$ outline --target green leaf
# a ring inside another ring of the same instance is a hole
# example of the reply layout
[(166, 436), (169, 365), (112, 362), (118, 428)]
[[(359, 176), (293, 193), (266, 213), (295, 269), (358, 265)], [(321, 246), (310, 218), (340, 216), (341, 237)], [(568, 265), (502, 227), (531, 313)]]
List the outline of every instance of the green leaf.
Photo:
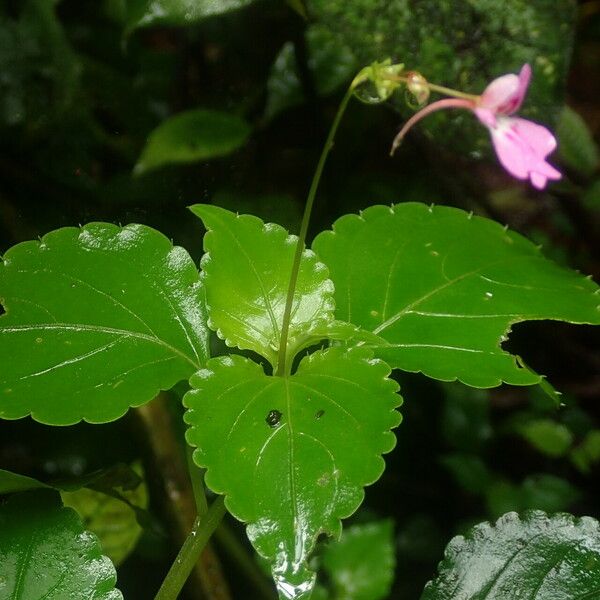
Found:
[(121, 499), (96, 490), (84, 488), (74, 491), (62, 491), (61, 495), (64, 505), (73, 508), (83, 520), (86, 528), (98, 536), (105, 553), (116, 566), (122, 563), (134, 548), (142, 532), (142, 528), (139, 524), (133, 506), (143, 509), (147, 509), (148, 499), (146, 484), (142, 483), (132, 490), (120, 489), (119, 493), (126, 502)]
[(446, 600), (469, 599), (506, 600), (510, 598), (534, 598), (538, 600), (576, 599), (591, 600), (600, 594), (600, 530), (598, 522), (590, 517), (576, 518), (565, 513), (550, 517), (538, 510), (520, 517), (515, 513), (507, 513), (494, 524), (484, 523), (475, 526), (467, 535), (454, 538), (447, 547), (444, 560), (439, 564), (439, 576), (425, 587), (421, 600)]
[[(358, 70), (358, 64), (349, 47), (340, 42), (340, 38), (323, 27), (314, 24), (306, 30), (307, 63), (314, 81), (315, 91), (319, 96), (328, 96), (347, 83)], [(296, 58), (294, 44), (288, 41), (282, 48), (272, 66), (267, 85), (268, 98), (265, 113), (265, 118), (270, 119), (287, 109), (303, 103), (305, 96)]]
[(526, 422), (519, 427), (520, 432), (526, 440), (538, 450), (544, 454), (551, 457), (557, 457), (564, 456), (569, 450), (573, 441), (573, 437), (570, 431), (565, 425), (556, 422), (550, 419), (537, 419)]
[(321, 532), (339, 537), (341, 530), (340, 520), (352, 514), (363, 500), (363, 487), (377, 480), (385, 469), (381, 454), (393, 449), (395, 437), (389, 430), (400, 423), (400, 415), (393, 409), (401, 403), (395, 382), (387, 379), (389, 367), (363, 348), (332, 348), (316, 352), (303, 359), (294, 375), (285, 377), (268, 377), (256, 363), (240, 356), (214, 358), (190, 380), (194, 389), (184, 396), (184, 403), (189, 409), (184, 419), (191, 425), (186, 437), (190, 445), (197, 447), (193, 458), (199, 466), (207, 468), (206, 483), (214, 492), (227, 495), (226, 504), (232, 514), (248, 524), (248, 536), (258, 552), (272, 563), (272, 572), (282, 598), (307, 598), (314, 584), (314, 575), (305, 564)]
[(523, 508), (528, 509), (539, 509), (549, 513), (553, 513), (566, 510), (573, 504), (580, 499), (581, 495), (580, 491), (568, 481), (550, 474), (536, 474), (526, 478), (523, 482), (521, 486), (523, 497)]
[(237, 10), (250, 4), (255, 0), (131, 0), (127, 0), (127, 11), (128, 33), (138, 28), (166, 25), (191, 25), (209, 17)]
[(2, 469), (0, 469), (0, 495), (26, 491), (35, 489), (46, 488), (51, 488), (51, 487), (33, 478), (26, 476)]
[(329, 545), (323, 555), (322, 562), (335, 591), (334, 597), (338, 600), (379, 600), (388, 596), (393, 581), (395, 565), (393, 530), (392, 521), (381, 521), (362, 525), (355, 525), (344, 530), (340, 540)]
[[(350, 47), (362, 66), (391, 56), (393, 62), (403, 62), (408, 70), (419, 70), (430, 82), (477, 94), (481, 93), (492, 79), (508, 73), (516, 73), (525, 62), (531, 64), (534, 73), (522, 115), (551, 124), (555, 121), (562, 106), (575, 28), (576, 6), (572, 0), (541, 0), (534, 2), (519, 0), (473, 0), (458, 2), (454, 0), (387, 0), (381, 3), (370, 0), (307, 0), (309, 14)], [(427, 131), (437, 147), (444, 146), (453, 153), (461, 148), (471, 151), (490, 152), (489, 134), (468, 111), (442, 111), (421, 122), (419, 128)], [(400, 93), (395, 96), (395, 104), (406, 119), (412, 112), (406, 108), (404, 94)]]
[(122, 593), (115, 589), (116, 575), (114, 567), (108, 558), (102, 554), (101, 548), (95, 536), (86, 531), (75, 511), (62, 507), (57, 493), (48, 491), (37, 491), (13, 495), (0, 509), (0, 597), (15, 600), (64, 600), (68, 598), (93, 598), (97, 600), (122, 600)]
[(187, 378), (204, 363), (208, 353), (206, 321), (198, 272), (189, 255), (155, 230), (139, 225), (122, 227), (94, 222), (82, 228), (65, 228), (50, 233), (40, 240), (22, 243), (9, 250), (0, 264), (0, 299), (7, 313), (0, 318), (0, 418), (15, 419), (31, 414), (35, 420), (48, 424), (65, 425), (84, 420), (96, 423), (111, 421), (123, 415), (130, 406), (138, 406), (150, 400), (161, 389), (168, 389), (180, 380)]
[[(275, 367), (286, 298), (297, 237), (289, 235), (280, 225), (267, 223), (251, 215), (237, 215), (219, 207), (207, 205), (193, 205), (191, 211), (202, 219), (208, 231), (204, 239), (205, 254), (201, 260), (202, 277), (205, 288), (210, 327), (230, 346), (253, 350), (269, 360)], [(298, 350), (298, 343), (303, 342), (309, 328), (328, 325), (333, 319), (333, 287), (326, 267), (315, 259), (313, 251), (305, 250), (300, 267), (288, 338), (288, 357), (293, 357)]]
[(589, 473), (593, 465), (600, 462), (600, 429), (596, 429), (588, 432), (580, 445), (573, 449), (571, 453), (571, 459), (574, 465), (583, 473)]
[(134, 171), (138, 175), (169, 164), (189, 163), (206, 160), (227, 155), (235, 151), (245, 143), (251, 131), (250, 126), (238, 116), (213, 110), (197, 109), (178, 114), (165, 120), (150, 134)]
[(589, 177), (593, 174), (600, 164), (600, 156), (598, 148), (588, 127), (582, 117), (566, 105), (561, 113), (557, 126), (558, 148), (560, 157), (566, 165), (575, 171)]
[(530, 319), (555, 319), (578, 323), (600, 323), (598, 287), (590, 280), (555, 265), (543, 257), (539, 249), (524, 238), (487, 219), (476, 217), (454, 208), (405, 203), (391, 207), (373, 206), (358, 215), (346, 215), (336, 222), (332, 231), (321, 233), (313, 243), (314, 251), (328, 266), (335, 285), (336, 316), (383, 337), (388, 343), (377, 348), (377, 354), (394, 367), (446, 381), (457, 379), (474, 387), (494, 387), (503, 382), (521, 385), (537, 384), (541, 379), (500, 347), (513, 324)]
[(441, 459), (442, 464), (446, 467), (460, 486), (469, 492), (476, 494), (483, 493), (492, 482), (492, 475), (482, 459), (478, 456), (470, 454), (460, 453), (454, 453), (443, 456)]

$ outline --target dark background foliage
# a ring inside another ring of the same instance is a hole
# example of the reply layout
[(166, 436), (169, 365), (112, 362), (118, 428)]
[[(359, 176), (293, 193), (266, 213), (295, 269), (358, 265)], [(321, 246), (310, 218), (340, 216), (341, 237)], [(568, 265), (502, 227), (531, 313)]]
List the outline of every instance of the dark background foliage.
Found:
[[(597, 140), (600, 130), (600, 3), (593, 1), (441, 1), (313, 0), (306, 5), (275, 0), (230, 3), (245, 6), (222, 14), (159, 21), (137, 28), (146, 3), (125, 0), (83, 1), (4, 0), (0, 5), (0, 250), (58, 227), (98, 220), (120, 223), (139, 222), (158, 228), (199, 259), (203, 231), (185, 207), (196, 202), (213, 203), (281, 223), (295, 233), (312, 172), (345, 84), (360, 66), (388, 56), (420, 70), (433, 81), (478, 93), (491, 78), (531, 62), (536, 76), (524, 113), (558, 129), (562, 149), (553, 158), (566, 177), (541, 193), (506, 176), (494, 161), (485, 132), (468, 114), (436, 117), (412, 134), (393, 160), (388, 157), (389, 145), (402, 120), (411, 112), (402, 98), (376, 108), (354, 101), (342, 125), (320, 189), (311, 233), (327, 228), (338, 216), (376, 204), (412, 200), (456, 206), (500, 221), (544, 245), (547, 254), (563, 264), (600, 277), (598, 234), (600, 199)], [(564, 407), (557, 411), (540, 389), (499, 388), (486, 391), (435, 382), (418, 375), (398, 375), (405, 401), (397, 448), (388, 456), (385, 476), (369, 490), (355, 521), (390, 518), (394, 521), (398, 565), (392, 598), (417, 598), (450, 537), (477, 521), (494, 518), (507, 511), (534, 508), (599, 516), (600, 432), (598, 334), (589, 328), (544, 322), (519, 325), (507, 345), (563, 392)], [(132, 414), (114, 424), (53, 429), (28, 420), (0, 423), (0, 467), (43, 478), (71, 476), (140, 458), (146, 463), (154, 525), (119, 569), (119, 586), (127, 598), (151, 598), (176, 551), (176, 542), (167, 535), (169, 498), (157, 475), (139, 418)], [(150, 132), (171, 115), (195, 108), (212, 109), (242, 117), (252, 126), (248, 141), (228, 156), (158, 168), (136, 176), (133, 171)], [(237, 597), (251, 597), (234, 557), (220, 549), (227, 579)]]

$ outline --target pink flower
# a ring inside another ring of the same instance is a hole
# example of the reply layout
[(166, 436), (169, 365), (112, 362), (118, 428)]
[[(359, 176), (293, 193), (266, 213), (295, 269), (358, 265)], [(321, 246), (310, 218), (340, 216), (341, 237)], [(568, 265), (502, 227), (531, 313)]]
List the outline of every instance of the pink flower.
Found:
[(519, 109), (525, 97), (531, 76), (531, 67), (526, 63), (518, 75), (508, 74), (497, 78), (488, 85), (481, 96), (470, 98), (449, 98), (432, 103), (414, 115), (404, 126), (395, 139), (392, 148), (393, 153), (409, 129), (417, 122), (430, 113), (447, 108), (464, 108), (472, 111), (490, 132), (495, 151), (501, 164), (510, 174), (519, 179), (530, 179), (534, 187), (543, 190), (548, 180), (557, 180), (561, 178), (560, 172), (547, 162), (546, 158), (556, 147), (556, 140), (548, 129), (538, 124), (512, 115)]

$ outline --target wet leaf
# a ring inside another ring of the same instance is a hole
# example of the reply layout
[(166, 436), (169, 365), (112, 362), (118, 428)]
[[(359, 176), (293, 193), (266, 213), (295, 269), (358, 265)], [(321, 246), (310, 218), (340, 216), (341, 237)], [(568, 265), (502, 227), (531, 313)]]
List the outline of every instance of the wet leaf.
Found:
[(192, 25), (208, 17), (226, 13), (247, 6), (255, 0), (126, 0), (127, 6), (127, 32), (140, 28), (163, 25)]
[[(276, 364), (281, 327), (297, 237), (288, 234), (281, 226), (263, 221), (251, 215), (238, 215), (216, 206), (196, 205), (190, 209), (202, 219), (208, 231), (204, 239), (205, 254), (201, 262), (203, 280), (209, 314), (209, 324), (228, 345), (255, 351), (269, 360), (272, 365)], [(313, 252), (305, 250), (301, 263), (288, 338), (288, 356), (293, 357), (297, 351), (300, 338), (304, 339), (308, 328), (333, 322), (333, 289), (326, 267), (316, 260)]]
[(489, 600), (505, 600), (509, 598), (533, 598), (537, 600), (578, 599), (593, 599), (600, 593), (600, 530), (598, 522), (590, 517), (576, 518), (565, 513), (550, 517), (538, 510), (520, 517), (515, 513), (507, 513), (494, 524), (484, 523), (475, 526), (467, 535), (454, 538), (447, 547), (444, 560), (439, 564), (439, 576), (425, 587), (421, 600), (447, 600), (485, 598)]
[(15, 600), (30, 600), (43, 598), (47, 600), (64, 600), (68, 598), (93, 598), (97, 600), (122, 600), (122, 593), (115, 588), (116, 573), (113, 565), (103, 553), (97, 538), (85, 529), (76, 512), (61, 505), (59, 496), (54, 492), (44, 490), (13, 495), (0, 509), (0, 597)]
[(281, 598), (307, 598), (314, 584), (314, 574), (305, 564), (321, 531), (337, 537), (341, 531), (340, 520), (352, 514), (363, 500), (363, 487), (377, 480), (385, 468), (381, 455), (393, 449), (395, 438), (389, 430), (399, 424), (400, 416), (394, 409), (402, 400), (396, 393), (397, 384), (386, 378), (390, 371), (385, 363), (372, 359), (369, 350), (332, 348), (316, 352), (303, 359), (294, 375), (286, 377), (268, 377), (256, 363), (240, 356), (214, 358), (190, 380), (194, 389), (184, 396), (184, 404), (189, 408), (184, 420), (191, 426), (186, 435), (189, 444), (197, 448), (193, 458), (198, 465), (207, 468), (206, 481), (211, 490), (226, 495), (226, 505), (232, 514), (248, 524), (248, 536), (259, 553), (270, 561)]
[(177, 114), (161, 123), (149, 136), (134, 171), (138, 175), (169, 164), (188, 163), (210, 159), (230, 154), (244, 144), (250, 133), (250, 126), (241, 118), (231, 114), (212, 110), (198, 109)]
[(388, 344), (377, 347), (377, 354), (393, 367), (416, 372), (445, 381), (457, 379), (474, 387), (494, 387), (503, 382), (521, 385), (537, 384), (541, 378), (500, 347), (513, 324), (530, 319), (553, 319), (571, 322), (600, 324), (598, 287), (591, 280), (556, 265), (544, 258), (540, 250), (524, 238), (492, 221), (470, 215), (458, 209), (410, 203), (390, 207), (374, 206), (357, 215), (346, 215), (336, 222), (332, 231), (320, 233), (313, 244), (316, 254), (328, 265), (334, 285), (338, 318), (357, 324), (385, 339)]
[(40, 422), (57, 425), (71, 424), (82, 420), (97, 423), (118, 419), (131, 406), (138, 406), (150, 400), (161, 389), (168, 389), (198, 369), (207, 357), (207, 332), (198, 272), (189, 255), (155, 230), (139, 225), (120, 227), (95, 222), (82, 228), (65, 228), (49, 233), (39, 241), (24, 242), (8, 250), (0, 266), (0, 300), (6, 311), (0, 319), (0, 417), (7, 419), (20, 418), (30, 414)]
[(345, 529), (339, 541), (331, 543), (326, 549), (322, 559), (323, 567), (328, 574), (334, 590), (333, 597), (340, 600), (379, 600), (388, 596), (393, 581), (395, 564), (393, 529), (392, 521), (382, 521), (361, 525), (355, 525)]

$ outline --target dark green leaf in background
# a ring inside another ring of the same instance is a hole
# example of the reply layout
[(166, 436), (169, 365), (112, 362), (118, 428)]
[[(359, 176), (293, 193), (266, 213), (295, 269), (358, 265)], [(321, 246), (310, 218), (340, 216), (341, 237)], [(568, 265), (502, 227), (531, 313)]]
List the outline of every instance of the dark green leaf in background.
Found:
[(559, 156), (565, 164), (576, 172), (589, 177), (594, 173), (600, 164), (600, 153), (591, 133), (582, 117), (573, 110), (566, 106), (561, 113), (557, 126), (558, 148)]
[(431, 377), (447, 381), (456, 379), (475, 387), (494, 387), (503, 382), (521, 385), (538, 383), (541, 379), (500, 347), (513, 324), (530, 319), (555, 319), (578, 323), (600, 323), (598, 287), (593, 281), (549, 262), (532, 243), (492, 221), (470, 215), (458, 209), (405, 202), (392, 207), (374, 206), (357, 215), (346, 215), (335, 222), (333, 231), (321, 233), (312, 244), (317, 254), (328, 266), (334, 285), (338, 318), (354, 323), (384, 338), (388, 344), (377, 348), (377, 354), (393, 367), (409, 371), (420, 371)]
[(255, 0), (126, 0), (127, 28), (129, 32), (138, 28), (162, 25), (191, 25), (208, 17), (225, 13), (251, 4)]
[(592, 600), (600, 596), (600, 529), (597, 521), (589, 517), (577, 518), (563, 513), (550, 517), (537, 510), (520, 517), (515, 513), (509, 513), (500, 518), (495, 525), (484, 523), (475, 526), (467, 535), (454, 538), (447, 547), (444, 560), (439, 564), (439, 576), (425, 587), (421, 600), (502, 600), (522, 598), (534, 598), (538, 600)]
[(114, 566), (103, 553), (97, 538), (85, 529), (76, 512), (61, 505), (59, 496), (54, 492), (45, 490), (13, 495), (4, 505), (0, 505), (0, 598), (8, 600), (59, 600), (91, 598), (95, 600), (122, 600), (123, 596), (115, 587), (116, 577)]
[(135, 173), (140, 174), (170, 164), (187, 163), (205, 160), (230, 154), (244, 144), (250, 133), (250, 127), (243, 119), (231, 114), (211, 110), (197, 109), (177, 114), (164, 121), (151, 133), (135, 168)]
[(341, 539), (337, 542), (332, 542), (325, 550), (322, 559), (323, 568), (327, 572), (334, 591), (332, 597), (336, 600), (379, 600), (388, 596), (393, 581), (395, 564), (393, 526), (391, 521), (380, 521), (362, 525), (355, 525), (344, 529)]
[[(359, 66), (350, 48), (342, 43), (339, 37), (326, 28), (314, 24), (306, 30), (306, 41), (308, 57), (308, 66), (312, 74), (316, 93), (320, 96), (326, 96), (332, 93), (351, 80), (358, 70)], [(292, 42), (287, 42), (282, 48), (275, 61), (271, 70), (267, 84), (268, 97), (265, 115), (266, 119), (271, 119), (284, 110), (300, 104), (306, 100), (298, 67), (294, 46)]]
[[(216, 206), (196, 205), (190, 209), (202, 219), (208, 231), (204, 239), (205, 254), (201, 263), (209, 317), (209, 324), (228, 345), (253, 350), (269, 360), (275, 366), (292, 263), (297, 238), (288, 234), (281, 226), (263, 221), (251, 215), (238, 215)], [(333, 322), (333, 289), (326, 266), (317, 261), (313, 251), (305, 250), (300, 268), (295, 299), (292, 309), (288, 343), (289, 353), (293, 355), (300, 339), (304, 340), (308, 329)]]
[(203, 364), (208, 354), (206, 320), (198, 272), (187, 252), (153, 229), (139, 225), (120, 227), (95, 222), (82, 228), (64, 228), (48, 234), (39, 241), (24, 242), (8, 250), (0, 266), (0, 301), (7, 312), (0, 319), (0, 418), (16, 419), (30, 414), (40, 422), (65, 425), (84, 419), (90, 422), (107, 422), (122, 416), (130, 406), (138, 406), (149, 400), (161, 389), (168, 389), (180, 380), (187, 378)]
[(294, 375), (287, 377), (268, 377), (259, 365), (241, 356), (232, 356), (213, 359), (190, 380), (194, 389), (185, 396), (184, 403), (188, 408), (185, 419), (191, 426), (187, 434), (188, 444), (197, 447), (193, 458), (199, 466), (207, 468), (206, 483), (213, 491), (226, 495), (226, 505), (234, 516), (248, 524), (248, 536), (259, 553), (270, 561), (281, 598), (307, 599), (314, 584), (314, 574), (306, 564), (320, 533), (338, 536), (342, 530), (340, 520), (352, 514), (363, 500), (363, 487), (377, 480), (385, 468), (381, 454), (393, 449), (395, 438), (390, 430), (400, 422), (400, 414), (393, 409), (401, 403), (396, 383), (388, 379), (389, 367), (362, 348), (351, 349), (331, 348), (316, 352), (303, 359)]

